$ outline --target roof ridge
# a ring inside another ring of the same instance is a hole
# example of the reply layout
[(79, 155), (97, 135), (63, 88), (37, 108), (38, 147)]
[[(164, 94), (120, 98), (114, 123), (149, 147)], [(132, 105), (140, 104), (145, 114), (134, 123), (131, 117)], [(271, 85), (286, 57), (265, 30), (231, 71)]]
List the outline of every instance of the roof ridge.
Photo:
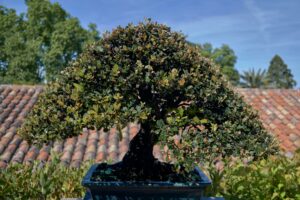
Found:
[(249, 90), (247, 91), (251, 90), (264, 91), (300, 91), (300, 88), (293, 88), (289, 89), (281, 88), (243, 88), (237, 87), (233, 89), (236, 90), (245, 91)]
[(15, 87), (13, 88), (22, 87), (43, 87), (46, 85), (44, 84), (36, 84), (32, 85), (28, 84), (0, 84), (0, 87)]

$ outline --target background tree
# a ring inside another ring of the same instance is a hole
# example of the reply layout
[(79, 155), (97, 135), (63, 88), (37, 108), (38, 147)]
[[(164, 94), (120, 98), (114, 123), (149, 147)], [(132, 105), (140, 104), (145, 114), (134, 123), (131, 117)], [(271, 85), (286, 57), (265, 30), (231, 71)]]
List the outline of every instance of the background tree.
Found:
[(268, 81), (267, 77), (266, 70), (262, 70), (260, 69), (257, 71), (254, 70), (254, 69), (250, 69), (252, 70), (246, 71), (241, 75), (241, 79), (242, 79), (240, 84), (242, 87), (249, 88), (264, 88), (268, 87)]
[(219, 48), (217, 48), (213, 50), (212, 58), (217, 64), (221, 66), (221, 69), (222, 71), (228, 79), (233, 85), (237, 85), (239, 82), (239, 75), (238, 71), (234, 68), (235, 62), (236, 64), (237, 57), (232, 49), (227, 45), (223, 45)]
[(0, 83), (41, 83), (43, 80), (50, 81), (54, 80), (57, 75), (70, 61), (75, 59), (81, 52), (86, 43), (99, 39), (99, 35), (94, 24), (90, 25), (88, 31), (82, 28), (77, 18), (72, 17), (57, 3), (52, 3), (48, 0), (27, 0), (26, 2), (28, 9), (26, 14), (17, 15), (15, 10), (6, 8), (2, 6), (0, 8), (0, 47), (1, 51), (0, 60), (1, 66)]
[(212, 44), (208, 43), (204, 43), (203, 45), (199, 45), (199, 46), (201, 49), (201, 54), (205, 57), (210, 58), (214, 57), (213, 56), (212, 57), (213, 53), (214, 50)]
[(240, 78), (239, 73), (235, 68), (234, 66), (236, 62), (237, 58), (237, 57), (234, 52), (229, 46), (225, 44), (220, 47), (221, 48), (216, 48), (214, 49), (212, 45), (209, 43), (205, 43), (201, 45), (197, 45), (199, 46), (201, 50), (201, 54), (206, 57), (210, 58), (217, 64), (221, 67), (221, 71), (234, 86), (238, 85)]
[[(114, 126), (120, 129), (133, 121), (140, 123), (141, 128), (136, 136), (130, 141), (129, 150), (123, 159), (123, 166), (124, 174), (128, 179), (157, 177), (158, 162), (152, 157), (153, 145), (159, 142), (162, 146), (167, 145), (177, 161), (188, 169), (200, 161), (211, 160), (219, 156), (251, 156), (255, 158), (264, 157), (270, 154), (276, 153), (277, 149), (273, 142), (272, 136), (267, 133), (255, 112), (229, 87), (216, 66), (200, 54), (199, 49), (195, 48), (188, 44), (182, 34), (171, 31), (169, 27), (148, 21), (135, 26), (130, 24), (124, 28), (120, 27), (114, 29), (112, 33), (107, 34), (96, 44), (91, 46), (69, 67), (65, 69), (59, 79), (48, 86), (27, 118), (19, 132), (22, 137), (32, 143), (43, 143), (56, 139), (61, 139), (80, 134), (83, 127), (107, 130)], [(173, 138), (177, 135), (181, 138), (176, 144)]]
[(295, 85), (296, 87), (296, 82), (293, 78), (293, 75), (291, 71), (288, 67), (284, 62), (282, 58), (278, 55), (276, 55), (272, 58), (268, 71), (268, 76), (270, 87), (275, 88), (284, 88), (288, 89), (289, 88), (293, 88)]
[(38, 55), (38, 47), (39, 45), (37, 41), (30, 41), (26, 40), (26, 34), (24, 31), (27, 26), (23, 15), (18, 16), (14, 10), (5, 8), (2, 6), (0, 6), (0, 83), (13, 83), (21, 81), (31, 83), (33, 83), (41, 81), (38, 68), (36, 62)]

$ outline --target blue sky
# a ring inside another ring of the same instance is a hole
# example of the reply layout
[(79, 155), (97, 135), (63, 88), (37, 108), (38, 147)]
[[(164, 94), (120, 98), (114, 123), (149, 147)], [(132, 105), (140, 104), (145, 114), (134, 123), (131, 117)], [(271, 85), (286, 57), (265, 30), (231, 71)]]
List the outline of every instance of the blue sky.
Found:
[[(211, 42), (215, 48), (223, 44), (228, 44), (235, 52), (238, 58), (236, 68), (241, 72), (253, 68), (267, 68), (271, 59), (275, 54), (279, 54), (292, 71), (299, 87), (300, 83), (300, 0), (265, 0), (261, 1), (257, 0), (50, 0), (53, 2), (59, 2), (71, 15), (79, 18), (84, 28), (91, 22), (97, 24), (99, 30), (102, 34), (105, 30), (110, 30), (118, 25), (125, 25), (130, 22), (135, 23), (141, 21), (145, 18), (151, 18), (155, 21), (167, 24), (177, 31), (182, 31), (190, 41), (197, 43)], [(19, 12), (25, 12), (26, 8), (23, 0), (0, 0), (0, 5), (15, 9)]]

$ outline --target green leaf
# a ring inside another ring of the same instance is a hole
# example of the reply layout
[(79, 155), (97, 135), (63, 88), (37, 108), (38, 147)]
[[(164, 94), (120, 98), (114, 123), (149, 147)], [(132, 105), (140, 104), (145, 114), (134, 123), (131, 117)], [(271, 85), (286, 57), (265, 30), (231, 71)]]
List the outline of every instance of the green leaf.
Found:
[(199, 124), (200, 124), (201, 120), (196, 116), (194, 117), (193, 117), (192, 121), (194, 122), (192, 123)]
[(200, 120), (201, 124), (207, 124), (208, 123), (208, 119), (202, 119)]
[(73, 84), (77, 92), (83, 92), (84, 90), (84, 89), (83, 85), (76, 83)]
[(115, 64), (112, 69), (112, 76), (118, 76), (120, 72), (119, 70), (119, 66), (116, 64)]

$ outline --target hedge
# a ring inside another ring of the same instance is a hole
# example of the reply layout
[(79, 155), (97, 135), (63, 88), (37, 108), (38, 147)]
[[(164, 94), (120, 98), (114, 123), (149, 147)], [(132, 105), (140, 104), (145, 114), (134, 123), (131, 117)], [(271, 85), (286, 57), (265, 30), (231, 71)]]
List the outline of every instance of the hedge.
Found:
[(88, 169), (91, 163), (88, 163), (79, 168), (72, 168), (64, 166), (60, 163), (58, 155), (53, 157), (52, 161), (45, 164), (39, 162), (35, 162), (31, 165), (11, 164), (5, 169), (0, 169), (0, 199), (14, 199), (36, 199), (40, 200), (47, 199), (59, 199), (66, 198), (83, 197), (85, 189), (81, 185), (81, 181), (84, 175)]
[[(289, 158), (282, 156), (270, 157), (265, 160), (261, 160), (246, 164), (239, 160), (233, 164), (227, 161), (221, 170), (216, 169), (216, 167), (211, 165), (204, 168), (212, 180), (213, 184), (207, 192), (207, 195), (214, 196), (223, 196), (227, 200), (240, 200), (244, 199), (251, 200), (284, 200), (300, 199), (300, 152), (297, 152), (293, 158)], [(88, 169), (91, 163), (87, 163), (80, 168), (71, 168), (60, 165), (58, 157), (55, 157), (52, 161), (43, 165), (37, 162), (32, 165), (11, 164), (5, 169), (0, 169), (0, 199), (56, 199), (78, 197), (83, 197), (85, 190), (81, 185), (81, 180)]]
[(206, 168), (213, 182), (212, 186), (208, 192), (209, 195), (223, 196), (227, 200), (240, 200), (244, 199), (251, 200), (284, 200), (300, 199), (300, 149), (295, 154), (293, 158), (288, 158), (284, 156), (275, 156), (250, 163), (245, 163), (240, 160), (233, 164), (227, 161), (221, 170), (211, 166)]

